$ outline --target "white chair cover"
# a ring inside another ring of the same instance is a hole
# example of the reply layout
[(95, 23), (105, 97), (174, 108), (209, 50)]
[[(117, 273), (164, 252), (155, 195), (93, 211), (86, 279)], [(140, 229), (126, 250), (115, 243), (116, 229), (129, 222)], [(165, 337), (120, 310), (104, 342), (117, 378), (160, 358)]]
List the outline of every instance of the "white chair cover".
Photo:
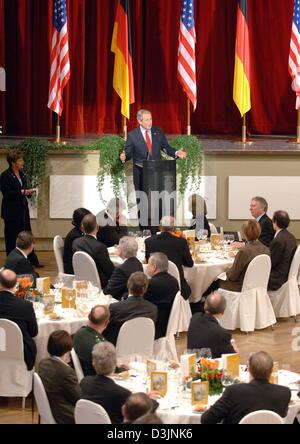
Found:
[(21, 330), (17, 324), (7, 319), (0, 319), (0, 397), (20, 397), (25, 398), (32, 391), (32, 380), (33, 370), (28, 371), (24, 360), (23, 343), (23, 338)]
[(169, 260), (168, 261), (168, 272), (169, 274), (177, 279), (179, 285), (179, 289), (181, 289), (181, 287), (180, 276), (178, 268), (175, 263)]
[(209, 222), (209, 226), (210, 228), (211, 234), (217, 234), (218, 232), (216, 227), (213, 223)]
[(179, 291), (174, 300), (171, 311), (166, 332), (166, 336), (158, 339), (154, 341), (154, 358), (161, 360), (173, 360), (178, 362), (178, 359), (175, 342), (175, 335), (179, 332), (183, 331), (187, 331), (190, 321), (192, 315), (188, 301), (185, 301)]
[(276, 320), (270, 299), (267, 293), (267, 287), (271, 266), (271, 261), (269, 255), (258, 255), (249, 264), (245, 275), (241, 292), (233, 292), (222, 289), (217, 290), (226, 297), (227, 305), (223, 316), (220, 320), (220, 324), (226, 329), (232, 330), (239, 328), (243, 331), (249, 332), (258, 329), (262, 329), (275, 324)]
[(34, 392), (34, 396), (37, 406), (40, 417), (40, 423), (43, 424), (56, 424), (56, 422), (52, 414), (47, 395), (44, 386), (40, 377), (36, 372), (33, 376), (34, 380), (33, 390)]
[(111, 424), (111, 421), (107, 413), (103, 407), (93, 402), (88, 400), (81, 399), (76, 402), (74, 414), (75, 418), (75, 424)]
[(274, 291), (268, 291), (276, 318), (284, 317), (297, 316), (300, 312), (300, 297), (298, 283), (298, 278), (300, 263), (300, 246), (298, 246), (291, 264), (287, 282), (284, 283), (278, 290)]
[[(182, 332), (184, 331), (188, 331), (190, 320), (192, 316), (190, 305), (188, 300), (185, 300), (182, 296), (180, 299), (179, 297), (180, 304), (179, 317), (178, 315), (177, 325), (174, 324), (175, 330), (176, 328), (176, 333)], [(175, 263), (169, 260), (168, 263), (169, 264), (168, 273), (177, 279), (179, 286), (179, 290), (181, 291), (180, 275), (179, 272), (178, 268)]]
[(100, 280), (95, 262), (91, 256), (87, 252), (79, 251), (74, 253), (72, 261), (74, 271), (76, 280), (83, 280), (90, 281), (93, 285), (97, 287), (101, 290), (102, 289)]
[(83, 379), (84, 375), (80, 361), (80, 360), (74, 348), (73, 347), (70, 353), (76, 374), (79, 384), (82, 379)]
[(63, 257), (64, 245), (64, 241), (60, 235), (56, 235), (53, 240), (53, 246), (55, 258), (57, 266), (59, 272), (64, 273)]
[(130, 360), (130, 355), (136, 354), (140, 354), (151, 358), (153, 355), (153, 350), (155, 331), (155, 326), (153, 321), (149, 318), (142, 317), (138, 317), (125, 322), (121, 327), (118, 336), (116, 345), (117, 365), (128, 364)]
[(243, 418), (241, 420), (238, 424), (284, 424), (284, 420), (276, 413), (272, 411), (266, 410), (257, 410), (259, 411), (252, 412), (248, 414)]

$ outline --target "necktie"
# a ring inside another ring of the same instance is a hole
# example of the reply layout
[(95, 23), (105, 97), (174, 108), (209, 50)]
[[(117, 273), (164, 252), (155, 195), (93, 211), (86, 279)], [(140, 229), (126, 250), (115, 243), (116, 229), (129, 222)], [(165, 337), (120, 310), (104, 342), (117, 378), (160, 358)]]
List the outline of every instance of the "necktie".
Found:
[(148, 130), (146, 130), (146, 142), (150, 156), (152, 156), (152, 145), (149, 134)]

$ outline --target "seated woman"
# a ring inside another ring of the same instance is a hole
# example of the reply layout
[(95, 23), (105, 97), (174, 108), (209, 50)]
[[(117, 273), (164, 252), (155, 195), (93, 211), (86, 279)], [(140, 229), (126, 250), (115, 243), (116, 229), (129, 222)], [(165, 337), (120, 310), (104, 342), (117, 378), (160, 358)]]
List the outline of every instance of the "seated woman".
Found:
[(51, 357), (40, 361), (38, 372), (41, 378), (47, 394), (49, 402), (54, 418), (58, 424), (75, 424), (74, 411), (75, 405), (80, 397), (80, 389), (75, 371), (68, 364), (69, 353), (72, 348), (72, 339), (68, 332), (61, 330), (56, 330), (49, 337), (47, 349)]
[(105, 409), (109, 416), (112, 423), (122, 423), (123, 419), (122, 412), (122, 406), (124, 405), (131, 393), (130, 391), (115, 383), (110, 377), (113, 373), (116, 366), (116, 350), (113, 344), (106, 342), (100, 342), (94, 346), (92, 351), (93, 365), (97, 374), (96, 376), (87, 376), (82, 379), (80, 383), (81, 391), (81, 398), (86, 399), (101, 405)]
[(242, 229), (247, 244), (240, 249), (235, 257), (233, 265), (226, 273), (227, 278), (226, 281), (218, 280), (219, 288), (222, 288), (226, 290), (240, 292), (242, 288), (244, 277), (249, 263), (257, 256), (263, 254), (271, 255), (268, 247), (267, 247), (258, 240), (261, 232), (261, 228), (259, 224), (256, 220), (249, 220), (243, 224)]
[(210, 228), (209, 223), (206, 216), (207, 214), (207, 208), (206, 203), (203, 197), (196, 194), (194, 194), (189, 197), (189, 211), (191, 211), (193, 218), (191, 222), (190, 229), (196, 229), (196, 238), (197, 236), (197, 232), (201, 229), (206, 229), (208, 232), (208, 238), (210, 238), (211, 232)]

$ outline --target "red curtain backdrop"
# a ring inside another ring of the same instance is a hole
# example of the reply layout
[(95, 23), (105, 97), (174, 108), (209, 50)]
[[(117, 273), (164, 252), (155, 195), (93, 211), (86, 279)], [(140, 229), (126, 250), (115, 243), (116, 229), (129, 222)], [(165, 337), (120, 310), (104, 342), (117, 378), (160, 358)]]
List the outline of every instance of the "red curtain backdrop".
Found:
[[(5, 69), (5, 56), (4, 37), (5, 32), (4, 29), (4, 0), (0, 0), (0, 67), (4, 67)], [(0, 126), (3, 126), (3, 131), (5, 131), (5, 92), (0, 92)]]
[[(63, 135), (77, 135), (121, 132), (120, 101), (112, 87), (113, 55), (110, 50), (115, 11), (117, 0), (67, 0), (71, 77), (64, 91), (64, 108), (61, 125)], [(52, 1), (28, 0), (0, 0), (0, 13), (4, 3), (5, 32), (0, 17), (0, 58), (2, 53), (1, 42), (5, 40), (5, 65), (7, 74), (6, 111), (6, 123), (7, 133), (13, 135), (48, 135), (52, 133), (56, 122), (47, 107), (49, 76), (49, 54), (52, 31)], [(181, 0), (131, 0), (131, 13), (133, 40), (133, 66), (135, 81), (136, 102), (131, 108), (130, 129), (136, 126), (135, 113), (141, 107), (152, 110), (155, 123), (161, 125), (167, 133), (185, 133), (186, 119), (186, 99), (177, 80), (177, 54)], [(296, 125), (295, 94), (291, 89), (291, 80), (288, 73), (288, 60), (293, 4), (293, 0), (251, 0), (248, 4), (251, 65), (251, 94), (252, 108), (248, 116), (248, 129), (253, 134), (294, 134)], [(198, 95), (198, 106), (192, 116), (192, 130), (194, 134), (240, 134), (241, 119), (232, 99), (237, 0), (195, 0), (196, 60)]]

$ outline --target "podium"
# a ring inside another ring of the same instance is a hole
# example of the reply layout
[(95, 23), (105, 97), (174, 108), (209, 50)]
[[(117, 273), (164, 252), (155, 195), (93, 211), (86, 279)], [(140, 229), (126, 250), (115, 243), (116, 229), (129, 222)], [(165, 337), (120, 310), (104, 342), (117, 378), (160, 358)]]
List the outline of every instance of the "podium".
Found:
[(148, 205), (148, 226), (157, 227), (162, 216), (175, 216), (176, 204), (176, 160), (148, 160), (143, 162), (143, 192), (147, 195)]

